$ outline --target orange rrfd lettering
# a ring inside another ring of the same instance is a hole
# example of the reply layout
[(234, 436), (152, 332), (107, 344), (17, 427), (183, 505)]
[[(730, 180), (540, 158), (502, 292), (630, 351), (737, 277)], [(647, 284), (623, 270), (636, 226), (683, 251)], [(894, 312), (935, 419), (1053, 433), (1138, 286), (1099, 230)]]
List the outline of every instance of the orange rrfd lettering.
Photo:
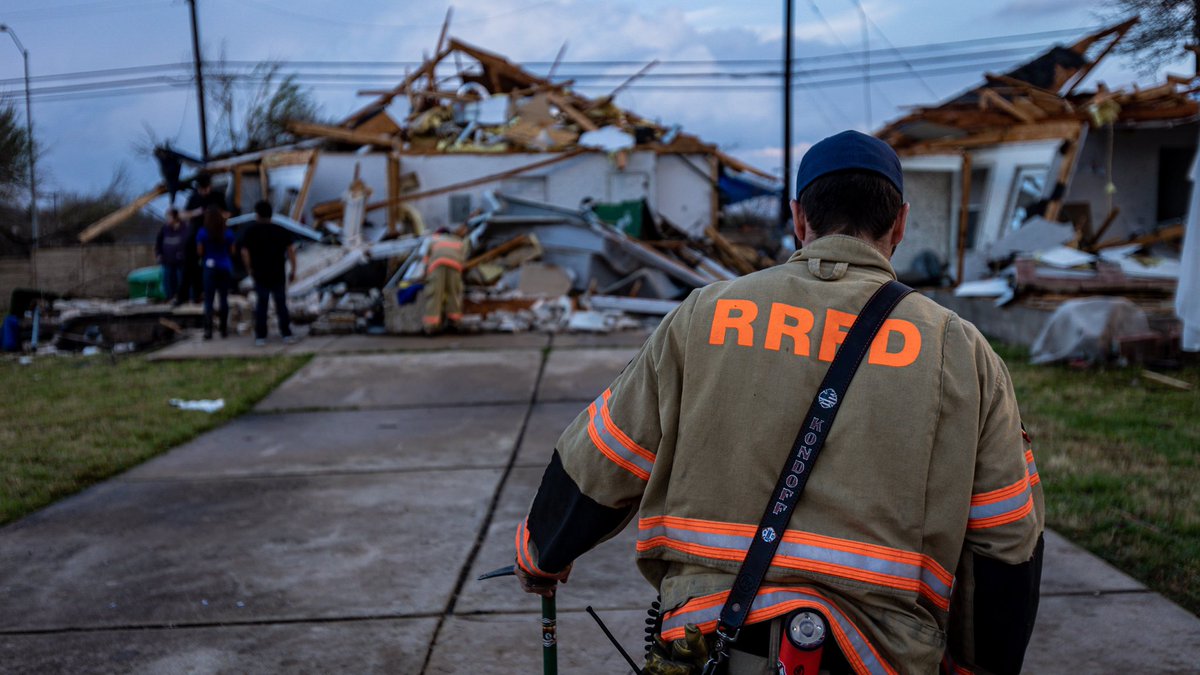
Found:
[(843, 342), (850, 326), (854, 323), (856, 316), (851, 314), (828, 308), (825, 319), (818, 358), (822, 361), (831, 362), (836, 354), (837, 349)]
[[(793, 351), (797, 356), (810, 356), (810, 340), (808, 334), (814, 324), (814, 315), (807, 309), (780, 303), (772, 303), (768, 326), (764, 346), (767, 350), (781, 351), (782, 336), (786, 335), (791, 338), (794, 344)], [(790, 318), (795, 323), (787, 323)]]
[[(869, 352), (868, 363), (893, 367), (905, 367), (914, 363), (920, 352), (922, 340), (920, 332), (914, 324), (908, 321), (897, 319), (886, 319), (872, 344)], [(893, 332), (899, 334), (902, 338), (902, 345), (899, 352), (889, 352), (888, 348), (890, 336)]]
[[(728, 329), (734, 329), (737, 333), (737, 345), (748, 347), (753, 346), (754, 339), (752, 323), (757, 316), (758, 310), (757, 305), (750, 300), (720, 299), (716, 302), (712, 324), (709, 343), (713, 345), (725, 345)], [(733, 316), (734, 311), (738, 312), (738, 316)]]

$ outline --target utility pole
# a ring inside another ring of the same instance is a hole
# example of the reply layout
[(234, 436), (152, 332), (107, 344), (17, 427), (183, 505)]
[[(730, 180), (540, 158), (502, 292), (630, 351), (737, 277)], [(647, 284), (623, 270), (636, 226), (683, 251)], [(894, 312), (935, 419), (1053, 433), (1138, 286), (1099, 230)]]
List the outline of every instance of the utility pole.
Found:
[(1200, 76), (1200, 0), (1193, 0), (1193, 10), (1192, 39), (1195, 69), (1195, 74)]
[(193, 54), (199, 116), (201, 151), (202, 159), (207, 162), (209, 155), (207, 132), (205, 99), (202, 70), (202, 64), (198, 31), (196, 0), (188, 0), (190, 11)]
[(788, 231), (791, 220), (790, 195), (792, 155), (792, 94), (791, 79), (793, 60), (793, 0), (785, 0), (785, 13), (783, 87), (783, 186), (781, 198), (781, 222), (784, 232)]
[[(28, 165), (30, 189), (30, 218), (32, 243), (31, 260), (31, 265), (34, 287), (38, 288), (37, 259), (37, 252), (39, 240), (39, 224), (35, 164), (35, 148), (31, 110), (30, 73), (29, 64), (29, 52), (23, 45), (14, 31), (8, 25), (0, 24), (0, 32), (8, 33), (23, 56), (27, 137), (28, 147)], [(34, 344), (36, 350), (36, 338)]]
[(868, 25), (868, 18), (864, 8), (860, 0), (854, 0), (860, 14), (860, 20), (862, 35), (864, 62), (863, 75), (863, 82), (867, 131), (869, 132), (872, 125), (872, 104), (870, 92), (870, 49)]

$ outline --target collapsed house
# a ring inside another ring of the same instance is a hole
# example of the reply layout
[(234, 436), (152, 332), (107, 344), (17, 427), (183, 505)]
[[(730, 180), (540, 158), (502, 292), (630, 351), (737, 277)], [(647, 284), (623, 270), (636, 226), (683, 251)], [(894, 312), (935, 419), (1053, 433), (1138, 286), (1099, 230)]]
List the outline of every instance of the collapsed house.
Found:
[[(527, 234), (539, 242), (536, 257), (561, 262), (569, 277), (569, 293), (620, 294), (645, 300), (676, 300), (696, 285), (773, 265), (776, 248), (733, 243), (719, 232), (722, 207), (740, 200), (780, 195), (778, 178), (747, 165), (675, 126), (665, 126), (617, 106), (613, 98), (637, 76), (597, 99), (574, 92), (570, 83), (536, 75), (498, 55), (443, 35), (434, 55), (390, 90), (366, 93), (374, 100), (335, 125), (295, 121), (289, 124), (295, 143), (201, 162), (169, 150), (158, 152), (163, 182), (127, 206), (87, 228), (79, 237), (85, 244), (160, 197), (185, 189), (182, 167), (209, 174), (235, 211), (245, 211), (260, 198), (272, 202), (279, 223), (300, 236), (300, 278), (288, 291), (310, 315), (326, 316), (343, 306), (360, 321), (341, 317), (332, 323), (361, 329), (365, 312), (379, 325), (383, 287), (397, 288), (402, 280), (412, 281), (425, 236), (439, 228), (470, 230), (476, 255)], [(505, 224), (515, 203), (543, 210), (535, 231)], [(481, 263), (467, 284), (485, 288), (495, 286), (507, 270)], [(234, 228), (247, 216), (231, 219)]]
[[(1169, 75), (1166, 82), (1143, 88), (1110, 89), (1100, 82), (1087, 92), (1080, 87), (1135, 23), (1135, 19), (1099, 31), (1067, 46), (1056, 46), (1005, 74), (986, 74), (984, 83), (934, 106), (918, 108), (875, 133), (900, 153), (905, 176), (906, 198), (912, 205), (905, 245), (892, 260), (903, 280), (933, 284), (952, 279), (960, 296), (997, 298), (1002, 305), (1017, 297), (1026, 305), (1049, 311), (1078, 296), (1103, 295), (1130, 299), (1169, 333), (1174, 319), (1171, 305), (1179, 272), (1179, 252), (1191, 191), (1189, 172), (1200, 136), (1200, 107), (1191, 95), (1200, 90), (1199, 78)], [(1032, 335), (1016, 341), (1028, 344)]]

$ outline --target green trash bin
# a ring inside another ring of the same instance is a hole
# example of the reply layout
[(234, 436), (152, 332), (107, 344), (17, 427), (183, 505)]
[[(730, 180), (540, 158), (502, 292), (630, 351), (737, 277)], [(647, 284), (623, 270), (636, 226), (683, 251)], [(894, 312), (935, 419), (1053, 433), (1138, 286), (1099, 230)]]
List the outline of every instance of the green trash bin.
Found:
[(133, 270), (127, 277), (130, 299), (145, 298), (156, 300), (166, 300), (163, 290), (162, 266), (152, 266)]

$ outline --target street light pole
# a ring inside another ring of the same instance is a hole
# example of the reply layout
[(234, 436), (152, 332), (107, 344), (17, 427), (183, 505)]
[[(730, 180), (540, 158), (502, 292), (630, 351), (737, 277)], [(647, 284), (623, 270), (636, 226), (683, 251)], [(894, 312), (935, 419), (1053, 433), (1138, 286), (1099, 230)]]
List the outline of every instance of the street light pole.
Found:
[(38, 212), (35, 167), (35, 150), (31, 109), (29, 54), (11, 27), (0, 23), (0, 32), (8, 33), (23, 56), (27, 132), (30, 191), (30, 209), (32, 244), (31, 263), (34, 280), (34, 288), (38, 286), (36, 259), (39, 237)]

